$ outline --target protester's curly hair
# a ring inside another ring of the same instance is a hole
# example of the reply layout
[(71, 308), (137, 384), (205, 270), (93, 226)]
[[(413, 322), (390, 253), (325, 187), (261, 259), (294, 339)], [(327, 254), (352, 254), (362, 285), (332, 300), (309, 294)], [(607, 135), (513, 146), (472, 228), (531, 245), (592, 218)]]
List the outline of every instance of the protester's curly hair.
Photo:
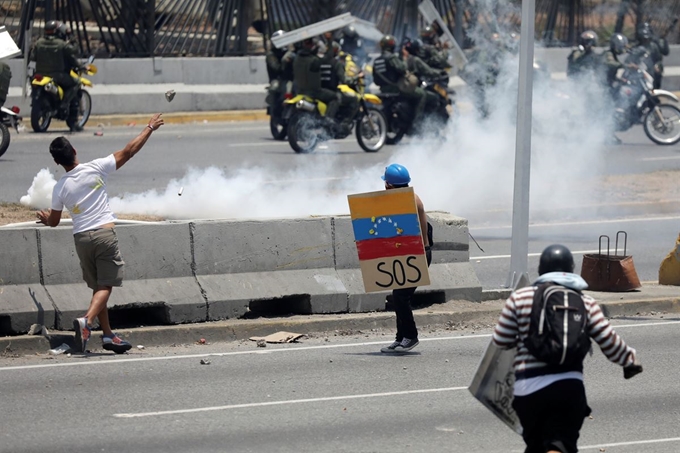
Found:
[(50, 145), (50, 152), (56, 163), (60, 165), (67, 166), (74, 165), (76, 157), (75, 150), (68, 140), (63, 136), (54, 139)]

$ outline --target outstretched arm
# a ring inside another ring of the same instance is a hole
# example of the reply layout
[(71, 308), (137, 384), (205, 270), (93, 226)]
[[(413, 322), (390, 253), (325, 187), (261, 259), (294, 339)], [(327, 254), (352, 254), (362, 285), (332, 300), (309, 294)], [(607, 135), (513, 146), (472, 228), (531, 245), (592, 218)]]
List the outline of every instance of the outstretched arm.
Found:
[(126, 145), (125, 148), (114, 153), (114, 157), (116, 161), (116, 169), (120, 169), (128, 161), (138, 152), (139, 152), (151, 135), (151, 133), (161, 127), (164, 123), (164, 121), (161, 117), (162, 114), (158, 113), (153, 116), (149, 122), (149, 123), (140, 134)]

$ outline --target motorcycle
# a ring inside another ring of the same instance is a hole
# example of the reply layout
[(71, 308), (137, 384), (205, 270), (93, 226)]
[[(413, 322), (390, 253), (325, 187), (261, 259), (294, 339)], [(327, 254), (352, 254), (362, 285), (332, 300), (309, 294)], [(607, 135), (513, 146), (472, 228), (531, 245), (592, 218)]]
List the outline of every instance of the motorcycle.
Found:
[(680, 142), (680, 108), (674, 105), (662, 102), (662, 100), (668, 100), (678, 103), (680, 99), (674, 94), (668, 91), (653, 88), (653, 77), (647, 72), (645, 63), (640, 63), (639, 67), (627, 67), (624, 71), (620, 81), (620, 86), (617, 91), (616, 106), (614, 116), (616, 130), (620, 132), (625, 131), (637, 124), (642, 124), (646, 135), (655, 143), (661, 145), (672, 145)]
[(267, 113), (270, 117), (270, 129), (272, 136), (275, 140), (285, 140), (287, 133), (288, 121), (283, 118), (283, 114), (284, 106), (283, 102), (293, 98), (292, 88), (293, 84), (290, 80), (286, 82), (285, 90), (281, 90), (280, 84), (279, 80), (274, 80), (268, 88), (268, 94), (266, 99), (267, 105)]
[[(415, 113), (415, 106), (398, 93), (381, 93), (379, 96), (383, 102), (385, 115), (388, 121), (388, 131), (386, 143), (391, 146), (399, 143), (405, 135), (417, 135), (420, 131), (420, 125), (414, 125), (413, 120)], [(449, 78), (422, 81), (421, 87), (428, 93), (425, 110), (432, 113), (428, 116), (428, 124), (435, 124), (434, 130), (439, 131), (448, 121), (450, 117), (448, 107), (454, 103), (449, 91), (443, 82)]]
[(8, 148), (10, 143), (10, 135), (9, 128), (11, 127), (15, 129), (18, 134), (19, 132), (19, 126), (22, 120), (22, 116), (19, 116), (20, 110), (18, 106), (14, 106), (10, 109), (3, 106), (0, 109), (0, 157), (4, 154)]
[[(355, 115), (349, 128), (343, 128), (336, 119), (325, 117), (327, 105), (320, 101), (301, 94), (284, 101), (284, 113), (283, 118), (288, 121), (288, 140), (290, 145), (296, 153), (308, 153), (313, 151), (319, 143), (325, 140), (347, 138), (354, 128), (358, 143), (365, 152), (378, 152), (386, 142), (387, 122), (384, 115), (380, 109), (382, 102), (378, 96), (371, 94), (364, 93), (361, 84), (356, 87), (358, 91), (345, 84), (337, 86), (343, 95), (359, 97), (359, 108)], [(347, 114), (341, 106), (339, 115)]]
[(71, 106), (64, 103), (65, 91), (50, 77), (40, 74), (34, 74), (31, 78), (32, 93), (31, 110), (31, 126), (35, 132), (46, 132), (50, 125), (53, 118), (64, 120), (72, 131), (78, 131), (82, 129), (89, 119), (91, 111), (91, 98), (89, 94), (83, 87), (92, 87), (93, 83), (81, 74), (94, 75), (98, 72), (93, 62), (95, 57), (90, 57), (87, 63), (76, 70), (72, 70), (70, 74), (77, 82), (77, 93), (74, 99), (78, 100), (77, 114), (73, 116), (69, 114)]

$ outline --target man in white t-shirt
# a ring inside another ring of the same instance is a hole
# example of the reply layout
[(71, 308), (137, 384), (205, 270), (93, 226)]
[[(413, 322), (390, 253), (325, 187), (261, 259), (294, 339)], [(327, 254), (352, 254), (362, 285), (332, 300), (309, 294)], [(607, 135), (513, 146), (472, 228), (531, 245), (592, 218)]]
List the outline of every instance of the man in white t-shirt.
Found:
[(108, 156), (85, 163), (78, 163), (76, 150), (65, 137), (59, 137), (53, 140), (50, 146), (50, 152), (55, 162), (63, 167), (66, 172), (53, 188), (51, 210), (37, 212), (38, 222), (53, 227), (59, 225), (64, 206), (68, 209), (73, 221), (73, 231), (76, 250), (79, 257), (84, 280), (94, 292), (86, 315), (74, 320), (75, 346), (82, 352), (86, 352), (86, 344), (90, 337), (94, 319), (98, 318), (103, 333), (102, 340), (104, 349), (122, 353), (130, 349), (132, 345), (112, 332), (109, 320), (107, 305), (113, 286), (122, 286), (124, 262), (119, 251), (117, 238), (114, 228), (115, 216), (110, 208), (106, 186), (107, 175), (120, 168), (140, 150), (154, 131), (164, 124), (161, 114), (155, 114), (142, 132), (122, 149)]

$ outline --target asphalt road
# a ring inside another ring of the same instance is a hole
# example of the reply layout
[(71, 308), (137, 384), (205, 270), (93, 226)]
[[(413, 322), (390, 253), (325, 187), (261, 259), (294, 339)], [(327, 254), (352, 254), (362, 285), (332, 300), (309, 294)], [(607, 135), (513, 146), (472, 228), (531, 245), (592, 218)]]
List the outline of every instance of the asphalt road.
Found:
[[(345, 194), (381, 189), (380, 174), (385, 165), (394, 161), (407, 162), (414, 175), (414, 185), (429, 209), (445, 210), (467, 218), (473, 235), (484, 252), (471, 242), (470, 257), (485, 289), (504, 286), (509, 275), (512, 195), (512, 166), (508, 166), (507, 156), (484, 154), (486, 147), (470, 142), (470, 134), (462, 130), (453, 131), (446, 143), (406, 141), (403, 145), (383, 148), (379, 153), (363, 153), (353, 138), (328, 143), (312, 155), (295, 155), (286, 142), (271, 140), (266, 122), (168, 125), (154, 133), (144, 149), (125, 167), (109, 177), (108, 192), (132, 207), (133, 212), (157, 214), (173, 218), (275, 217), (296, 215), (348, 213)], [(538, 254), (548, 244), (560, 241), (574, 250), (579, 271), (583, 253), (598, 250), (598, 237), (602, 234), (610, 235), (613, 254), (617, 230), (628, 232), (627, 254), (632, 255), (641, 281), (657, 281), (658, 265), (672, 247), (678, 234), (680, 200), (666, 197), (660, 191), (658, 200), (628, 203), (624, 200), (609, 200), (606, 195), (588, 192), (572, 199), (564, 195), (578, 192), (580, 182), (568, 182), (578, 174), (629, 178), (632, 192), (640, 174), (680, 169), (678, 146), (664, 147), (652, 144), (638, 127), (620, 136), (625, 143), (617, 146), (596, 146), (579, 155), (577, 149), (545, 150), (546, 144), (536, 140), (534, 161), (547, 161), (546, 153), (569, 152), (580, 158), (563, 158), (556, 164), (569, 168), (561, 198), (552, 204), (540, 199), (532, 207), (529, 252), (530, 277), (535, 276)], [(10, 149), (0, 160), (0, 202), (16, 202), (29, 192), (33, 179), (45, 167), (58, 179), (64, 171), (53, 163), (47, 150), (50, 140), (66, 131), (57, 129), (47, 134), (15, 134)], [(141, 130), (136, 127), (104, 128), (102, 137), (93, 136), (94, 127), (70, 137), (82, 162), (103, 156), (122, 147)], [(539, 171), (532, 175), (532, 195), (550, 193), (557, 185), (553, 177), (541, 182)], [(479, 153), (478, 160), (458, 153), (467, 149)], [(479, 141), (494, 139), (479, 135)], [(182, 197), (177, 196), (180, 186), (184, 192)]]
[[(392, 452), (396, 451), (480, 453), (484, 452), (511, 453), (524, 451), (521, 438), (508, 429), (466, 391), (489, 340), (489, 328), (475, 332), (423, 332), (421, 346), (406, 356), (386, 356), (377, 350), (391, 338), (373, 333), (351, 337), (336, 336), (303, 340), (301, 344), (275, 345), (259, 348), (252, 342), (137, 350), (126, 356), (52, 357), (39, 356), (0, 360), (0, 452), (193, 452)], [(657, 317), (615, 320), (616, 330), (638, 351), (646, 371), (632, 380), (624, 381), (621, 368), (608, 362), (599, 351), (586, 361), (586, 386), (593, 417), (585, 421), (580, 440), (581, 451), (616, 453), (679, 451), (680, 385), (673, 371), (680, 360), (680, 320)]]

